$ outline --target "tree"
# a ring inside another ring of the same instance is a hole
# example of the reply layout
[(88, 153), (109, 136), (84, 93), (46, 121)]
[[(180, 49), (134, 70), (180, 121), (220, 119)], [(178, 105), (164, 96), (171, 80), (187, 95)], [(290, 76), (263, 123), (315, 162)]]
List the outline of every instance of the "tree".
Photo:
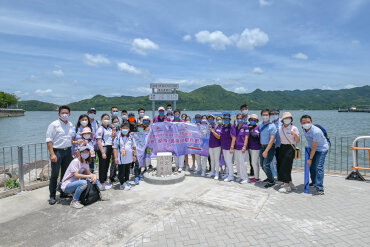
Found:
[(0, 107), (2, 108), (6, 108), (10, 105), (16, 104), (18, 101), (18, 97), (16, 95), (12, 94), (10, 94), (0, 91)]

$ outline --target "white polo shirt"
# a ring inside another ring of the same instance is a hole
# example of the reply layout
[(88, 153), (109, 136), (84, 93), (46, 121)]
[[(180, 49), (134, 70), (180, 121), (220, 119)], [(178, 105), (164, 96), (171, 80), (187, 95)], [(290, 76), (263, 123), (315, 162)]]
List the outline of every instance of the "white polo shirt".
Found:
[(112, 139), (112, 129), (113, 128), (109, 127), (100, 126), (96, 132), (96, 138), (98, 139), (102, 139), (102, 145), (105, 146), (112, 145), (113, 140)]
[(52, 142), (53, 146), (53, 148), (62, 149), (67, 148), (72, 146), (72, 139), (75, 135), (75, 129), (72, 123), (68, 121), (66, 124), (62, 121), (60, 119), (53, 121), (48, 127), (46, 134), (46, 142)]
[[(135, 146), (135, 144), (131, 135), (126, 136), (122, 136), (120, 133), (114, 140), (113, 148), (118, 150), (117, 151), (118, 164), (128, 164), (133, 162), (133, 154), (134, 154), (133, 150)], [(127, 155), (122, 155), (122, 150), (125, 150), (125, 154)]]

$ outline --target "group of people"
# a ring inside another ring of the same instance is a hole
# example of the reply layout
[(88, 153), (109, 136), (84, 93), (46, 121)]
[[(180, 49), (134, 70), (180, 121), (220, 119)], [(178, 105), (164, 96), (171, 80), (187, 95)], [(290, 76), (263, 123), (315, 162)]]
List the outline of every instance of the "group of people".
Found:
[[(138, 185), (142, 179), (142, 174), (148, 169), (153, 169), (149, 158), (145, 159), (143, 167), (139, 167), (136, 154), (136, 147), (133, 136), (135, 132), (150, 131), (151, 125), (160, 122), (181, 122), (199, 125), (205, 125), (210, 129), (209, 148), (209, 156), (192, 155), (192, 165), (189, 164), (189, 155), (174, 156), (177, 171), (181, 172), (186, 169), (202, 176), (212, 177), (217, 180), (221, 178), (226, 182), (236, 181), (242, 184), (250, 183), (263, 182), (265, 188), (273, 187), (278, 182), (280, 186), (279, 192), (288, 193), (296, 189), (292, 181), (291, 173), (293, 162), (297, 152), (296, 144), (300, 142), (300, 134), (297, 126), (293, 125), (293, 117), (291, 113), (285, 111), (280, 118), (280, 110), (262, 109), (260, 118), (257, 114), (248, 114), (248, 105), (244, 104), (240, 106), (240, 111), (233, 119), (228, 112), (218, 116), (196, 114), (193, 119), (170, 105), (158, 108), (158, 115), (152, 120), (145, 113), (145, 109), (140, 108), (136, 118), (134, 113), (129, 113), (125, 110), (119, 111), (118, 107), (112, 107), (110, 115), (105, 113), (97, 121), (96, 108), (90, 108), (87, 113), (80, 116), (75, 127), (69, 120), (70, 110), (68, 106), (59, 106), (59, 119), (54, 121), (49, 125), (46, 135), (46, 140), (50, 154), (52, 172), (49, 187), (51, 205), (55, 204), (59, 172), (61, 173), (61, 186), (60, 197), (66, 197), (73, 193), (72, 207), (77, 208), (83, 207), (79, 200), (81, 194), (87, 186), (87, 180), (97, 185), (101, 191), (110, 189), (118, 177), (121, 190), (130, 190), (132, 186), (129, 181), (131, 172), (134, 176), (134, 183)], [(329, 148), (329, 143), (321, 128), (313, 125), (310, 115), (303, 115), (299, 122), (311, 151), (307, 163), (310, 167), (312, 185), (316, 188), (314, 195), (324, 195), (323, 183), (325, 158)], [(260, 166), (268, 178), (260, 182)], [(273, 161), (275, 157), (276, 162), (277, 178), (273, 175)], [(98, 177), (94, 174), (97, 158), (98, 156)], [(236, 167), (236, 177), (234, 173), (234, 162)], [(220, 166), (222, 161), (226, 166)]]

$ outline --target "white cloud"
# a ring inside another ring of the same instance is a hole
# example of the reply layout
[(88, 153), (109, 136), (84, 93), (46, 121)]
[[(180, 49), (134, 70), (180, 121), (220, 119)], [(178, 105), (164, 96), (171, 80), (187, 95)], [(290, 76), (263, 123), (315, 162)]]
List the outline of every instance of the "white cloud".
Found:
[(102, 65), (106, 65), (110, 64), (110, 60), (105, 57), (104, 56), (99, 54), (95, 55), (90, 54), (86, 53), (87, 54), (84, 54), (83, 62), (88, 65), (90, 66), (94, 66), (96, 67)]
[(142, 71), (133, 66), (128, 64), (124, 62), (120, 62), (122, 63), (117, 63), (117, 66), (118, 70), (123, 71), (123, 72), (137, 75), (142, 74)]
[(258, 46), (262, 46), (266, 44), (269, 40), (268, 35), (262, 31), (258, 28), (252, 29), (250, 30), (246, 28), (241, 34), (233, 34), (228, 37), (223, 32), (219, 31), (210, 32), (206, 30), (201, 31), (195, 34), (195, 39), (196, 37), (197, 42), (204, 44), (209, 44), (213, 49), (220, 50), (225, 50), (226, 46), (235, 44), (238, 48), (251, 50)]
[(234, 92), (237, 93), (247, 93), (248, 91), (248, 89), (244, 87), (238, 87), (234, 89)]
[(53, 92), (52, 89), (48, 89), (42, 90), (43, 89), (38, 89), (34, 92), (37, 94), (42, 95), (49, 94)]
[(353, 84), (348, 84), (343, 87), (346, 89), (350, 89), (358, 86), (355, 85)]
[(264, 71), (259, 67), (255, 67), (254, 69), (253, 67), (253, 73), (258, 74), (263, 74)]
[(323, 90), (333, 90), (333, 88), (332, 87), (327, 85), (324, 85), (320, 88)]
[(141, 39), (137, 38), (132, 42), (132, 46), (131, 49), (136, 53), (144, 56), (147, 55), (148, 51), (152, 50), (156, 50), (159, 49), (159, 46), (155, 43), (148, 39)]
[(184, 36), (183, 37), (183, 41), (189, 41), (193, 38), (192, 37), (191, 35), (186, 35)]
[(301, 53), (295, 53), (297, 54), (293, 54), (292, 57), (296, 59), (307, 60), (308, 58), (309, 57), (305, 54)]
[(211, 33), (208, 31), (204, 30), (202, 31), (201, 31), (196, 34), (195, 35), (196, 40), (200, 43), (204, 44), (208, 44), (214, 49), (219, 50), (223, 50), (225, 49), (227, 45), (231, 45), (233, 43), (232, 42), (229, 37), (228, 37), (225, 35), (220, 31), (215, 31)]
[(60, 77), (64, 76), (64, 72), (60, 69), (59, 70), (55, 70), (51, 72), (56, 76)]
[(242, 33), (239, 38), (239, 39), (236, 44), (238, 48), (251, 50), (255, 48), (253, 47), (261, 46), (265, 45), (269, 40), (268, 35), (262, 31), (258, 28), (252, 29), (250, 30), (246, 28)]
[(271, 2), (267, 0), (259, 0), (259, 5), (262, 7), (271, 5)]

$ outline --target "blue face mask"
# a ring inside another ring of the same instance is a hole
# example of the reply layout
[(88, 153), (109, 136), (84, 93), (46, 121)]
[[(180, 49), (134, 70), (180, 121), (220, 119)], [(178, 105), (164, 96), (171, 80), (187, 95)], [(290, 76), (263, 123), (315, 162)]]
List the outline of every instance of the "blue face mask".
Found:
[(138, 127), (138, 132), (143, 132), (144, 128), (142, 127)]
[(256, 126), (256, 121), (252, 120), (250, 121), (250, 125), (254, 126), (255, 124)]
[(164, 116), (164, 111), (160, 111), (159, 114), (160, 116)]
[(112, 116), (114, 117), (118, 117), (118, 112), (112, 112)]
[(210, 123), (208, 124), (213, 124), (215, 122), (213, 121), (215, 120), (211, 119), (207, 121)]
[(237, 124), (243, 124), (244, 122), (244, 120), (242, 119), (237, 119)]
[(143, 121), (144, 126), (145, 125), (149, 125), (150, 123), (150, 121)]
[(200, 123), (201, 121), (201, 119), (195, 119), (196, 124), (197, 123)]
[(248, 118), (244, 118), (244, 123), (247, 124), (248, 122)]
[(172, 110), (170, 109), (168, 109), (167, 112), (167, 114), (172, 114)]
[(174, 116), (175, 119), (179, 119), (180, 117), (180, 115), (176, 114)]
[(122, 129), (121, 131), (123, 135), (127, 135), (129, 133), (129, 129)]
[(120, 123), (114, 123), (114, 125), (117, 129), (119, 127)]

